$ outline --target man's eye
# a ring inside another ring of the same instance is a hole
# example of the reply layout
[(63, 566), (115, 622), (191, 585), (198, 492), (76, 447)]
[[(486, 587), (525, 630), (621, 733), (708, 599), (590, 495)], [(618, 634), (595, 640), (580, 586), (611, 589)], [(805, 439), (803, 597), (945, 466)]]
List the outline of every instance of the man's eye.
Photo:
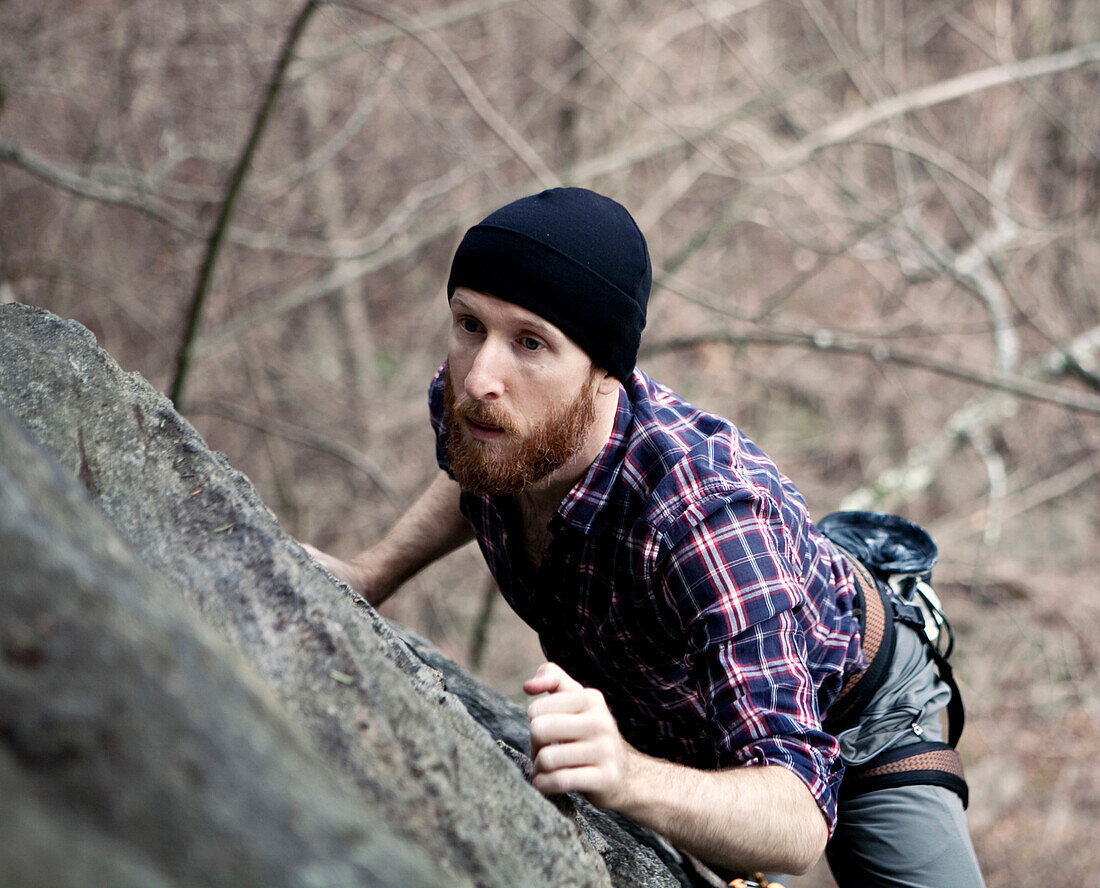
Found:
[(527, 350), (534, 351), (542, 347), (541, 341), (533, 337), (523, 337), (520, 341), (521, 345)]
[(478, 332), (479, 326), (477, 321), (472, 318), (466, 317), (458, 319), (458, 326), (467, 333), (474, 333)]

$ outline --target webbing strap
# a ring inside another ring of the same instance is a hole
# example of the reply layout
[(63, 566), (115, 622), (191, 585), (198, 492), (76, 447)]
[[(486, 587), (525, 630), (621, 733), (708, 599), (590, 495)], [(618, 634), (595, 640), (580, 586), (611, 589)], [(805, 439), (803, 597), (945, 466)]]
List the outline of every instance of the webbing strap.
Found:
[(881, 585), (874, 578), (864, 564), (853, 555), (839, 547), (851, 566), (856, 579), (857, 602), (862, 649), (868, 664), (864, 670), (849, 675), (836, 699), (830, 705), (822, 727), (834, 736), (854, 725), (860, 715), (884, 681), (894, 654), (896, 639), (892, 610)]
[(922, 741), (888, 750), (860, 766), (846, 770), (840, 789), (840, 799), (847, 799), (880, 789), (914, 785), (936, 785), (946, 787), (960, 796), (964, 809), (968, 804), (968, 787), (960, 758), (956, 750), (948, 744), (930, 741)]
[(957, 746), (965, 724), (965, 711), (960, 690), (954, 677), (953, 670), (947, 658), (934, 643), (929, 640), (925, 632), (923, 619), (898, 616), (899, 620), (907, 623), (914, 628), (925, 642), (925, 647), (936, 666), (939, 676), (952, 692), (947, 704), (948, 744), (952, 747)]
[(954, 678), (952, 667), (945, 656), (927, 637), (921, 619), (903, 617), (897, 613), (883, 583), (878, 582), (867, 567), (855, 556), (841, 546), (836, 545), (851, 566), (855, 577), (862, 649), (869, 664), (865, 670), (849, 675), (837, 697), (830, 706), (823, 723), (824, 729), (835, 736), (854, 725), (862, 712), (884, 681), (893, 658), (896, 643), (895, 618), (907, 623), (918, 632), (935, 664), (940, 677), (950, 689), (951, 695), (947, 705), (949, 746), (955, 747), (960, 739), (965, 721), (965, 713), (960, 691)]

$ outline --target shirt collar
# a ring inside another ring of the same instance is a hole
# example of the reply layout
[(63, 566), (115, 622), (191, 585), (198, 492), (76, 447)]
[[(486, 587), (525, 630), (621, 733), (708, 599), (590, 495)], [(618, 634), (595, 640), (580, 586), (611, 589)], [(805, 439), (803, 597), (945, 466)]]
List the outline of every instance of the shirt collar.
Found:
[(607, 443), (584, 475), (574, 486), (562, 501), (556, 513), (558, 519), (565, 524), (583, 533), (591, 532), (600, 512), (611, 498), (616, 482), (619, 478), (627, 451), (629, 433), (634, 417), (634, 407), (624, 388), (620, 386), (615, 421)]

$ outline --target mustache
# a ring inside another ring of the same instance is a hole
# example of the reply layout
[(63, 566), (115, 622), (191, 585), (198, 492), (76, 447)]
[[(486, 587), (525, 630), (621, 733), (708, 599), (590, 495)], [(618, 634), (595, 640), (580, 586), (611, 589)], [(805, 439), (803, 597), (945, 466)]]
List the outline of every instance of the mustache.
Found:
[(505, 410), (493, 404), (468, 397), (459, 398), (448, 370), (445, 379), (445, 393), (446, 409), (453, 421), (468, 420), (478, 424), (497, 428), (510, 435), (515, 435), (518, 431), (516, 424)]
[(453, 413), (457, 419), (473, 421), (478, 424), (498, 428), (507, 433), (516, 434), (515, 424), (505, 411), (494, 405), (468, 398), (454, 402)]

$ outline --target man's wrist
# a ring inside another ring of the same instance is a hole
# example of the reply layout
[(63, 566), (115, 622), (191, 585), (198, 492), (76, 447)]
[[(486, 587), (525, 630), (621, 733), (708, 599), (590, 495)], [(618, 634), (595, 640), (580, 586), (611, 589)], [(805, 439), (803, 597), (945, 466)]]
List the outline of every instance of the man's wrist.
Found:
[(660, 768), (667, 763), (639, 751), (624, 740), (620, 739), (622, 746), (622, 773), (617, 787), (606, 806), (636, 820), (644, 818), (648, 803), (647, 798), (648, 792), (660, 778)]
[(392, 578), (392, 572), (385, 569), (381, 558), (374, 549), (369, 549), (355, 557), (348, 563), (353, 572), (354, 583), (348, 584), (372, 606), (378, 606), (390, 596), (398, 585)]

